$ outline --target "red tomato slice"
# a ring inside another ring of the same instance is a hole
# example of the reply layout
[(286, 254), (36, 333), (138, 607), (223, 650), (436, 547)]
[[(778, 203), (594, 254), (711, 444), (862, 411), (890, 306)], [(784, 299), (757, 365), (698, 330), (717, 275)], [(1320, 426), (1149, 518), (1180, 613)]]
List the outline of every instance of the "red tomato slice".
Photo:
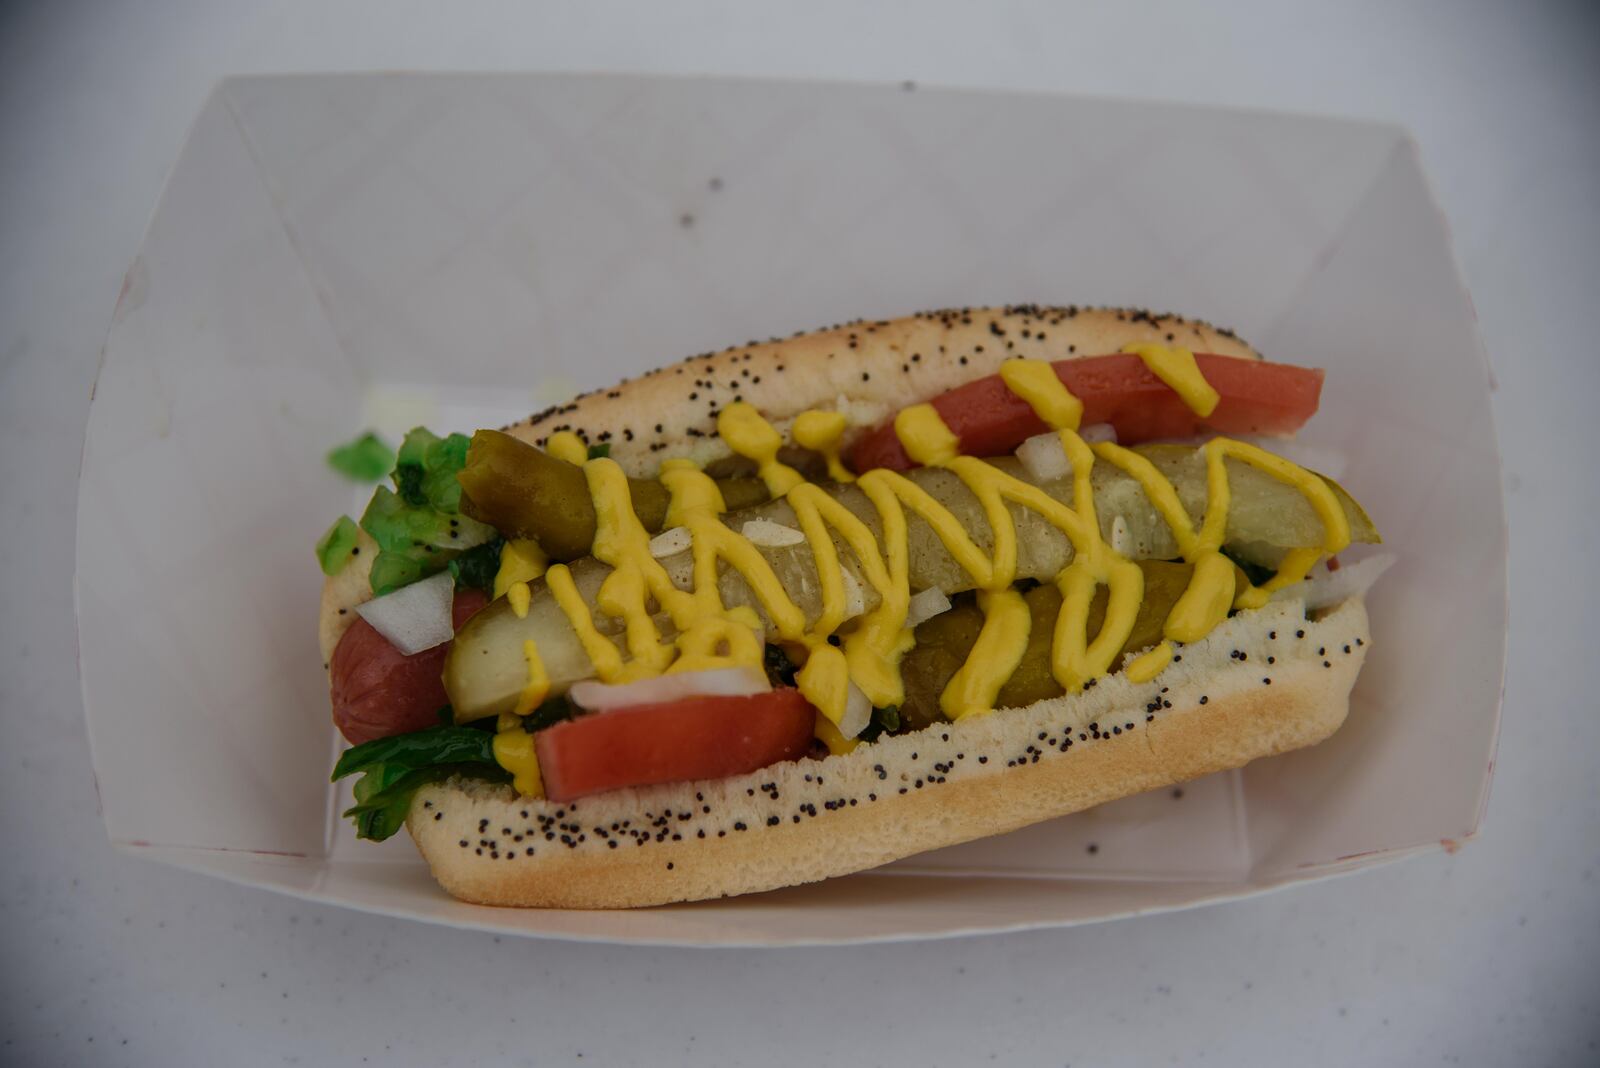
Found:
[(750, 772), (777, 762), (805, 756), (812, 743), (815, 711), (796, 689), (786, 688), (763, 694), (737, 697), (695, 697), (580, 716), (534, 734), (535, 750), (547, 796), (556, 802), (627, 787), (725, 777)]
[[(1117, 354), (1054, 362), (1053, 367), (1066, 388), (1083, 402), (1082, 425), (1111, 423), (1121, 444), (1194, 435), (1205, 429), (1225, 434), (1288, 434), (1298, 429), (1317, 409), (1323, 377), (1323, 370), (1207, 354), (1196, 354), (1198, 368), (1221, 397), (1211, 416), (1201, 419), (1134, 354)], [(998, 375), (990, 375), (946, 392), (930, 402), (960, 441), (963, 454), (982, 457), (1008, 454), (1029, 437), (1047, 429), (1025, 401), (1010, 392)], [(891, 421), (862, 437), (850, 456), (857, 472), (880, 466), (903, 471), (915, 466), (899, 444)]]

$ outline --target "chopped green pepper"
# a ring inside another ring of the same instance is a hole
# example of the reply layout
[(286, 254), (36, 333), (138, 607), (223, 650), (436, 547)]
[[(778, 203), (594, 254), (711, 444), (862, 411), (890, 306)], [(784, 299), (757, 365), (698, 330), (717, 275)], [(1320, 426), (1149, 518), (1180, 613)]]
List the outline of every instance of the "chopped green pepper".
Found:
[(417, 508), (425, 505), (429, 502), (423, 486), (427, 471), (426, 459), (430, 448), (441, 440), (424, 427), (416, 427), (407, 433), (400, 447), (393, 472), (393, 479), (396, 490), (404, 502)]
[(419, 426), (408, 432), (403, 440), (397, 455), (397, 465), (414, 465), (420, 467), (424, 466), (429, 448), (442, 439), (425, 428)]
[(424, 473), (420, 488), (426, 503), (436, 510), (450, 514), (458, 514), (462, 489), (455, 476), (465, 465), (470, 439), (465, 435), (457, 433), (436, 441), (428, 447), (424, 464)]
[(357, 544), (359, 530), (355, 522), (347, 516), (341, 516), (320, 538), (316, 546), (316, 551), (322, 571), (326, 576), (333, 576), (343, 569)]
[(378, 544), (380, 551), (372, 570), (371, 583), (374, 593), (380, 595), (435, 573), (445, 567), (462, 552), (495, 540), (496, 534), (493, 528), (465, 516), (449, 514), (426, 506), (412, 506), (386, 487), (378, 487), (361, 519), (361, 526)]
[(371, 431), (330, 451), (326, 459), (329, 466), (337, 472), (354, 481), (374, 482), (383, 478), (395, 463), (395, 452)]
[(432, 574), (447, 562), (441, 555), (434, 561), (411, 556), (404, 553), (384, 550), (378, 553), (371, 570), (369, 582), (375, 596), (381, 596)]

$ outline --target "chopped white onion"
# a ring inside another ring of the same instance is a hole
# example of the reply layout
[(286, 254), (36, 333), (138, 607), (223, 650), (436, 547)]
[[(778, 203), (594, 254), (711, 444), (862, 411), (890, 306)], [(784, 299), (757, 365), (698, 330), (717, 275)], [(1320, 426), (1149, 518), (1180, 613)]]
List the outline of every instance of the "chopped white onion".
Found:
[(452, 639), (454, 632), (452, 612), (455, 580), (447, 570), (356, 606), (357, 613), (394, 646), (407, 656), (433, 648)]
[(1017, 449), (1015, 454), (1031, 477), (1038, 482), (1046, 482), (1068, 477), (1072, 472), (1072, 466), (1057, 432), (1047, 432), (1027, 439)]
[(764, 519), (758, 518), (745, 522), (741, 530), (742, 535), (753, 544), (760, 547), (780, 547), (800, 544), (806, 540), (805, 535), (798, 529)]
[(1128, 555), (1133, 547), (1129, 526), (1125, 518), (1120, 514), (1113, 518), (1111, 526), (1111, 548), (1120, 555)]
[(674, 587), (687, 591), (693, 589), (695, 569), (693, 554), (681, 552), (665, 558), (662, 562), (663, 568)]
[(594, 711), (661, 703), (696, 696), (745, 696), (767, 692), (772, 688), (764, 672), (745, 666), (663, 675), (630, 683), (611, 685), (591, 679), (574, 684), (569, 692), (571, 700), (583, 708)]
[(870, 701), (853, 682), (849, 684), (846, 705), (841, 721), (837, 725), (840, 732), (845, 738), (856, 738), (870, 723), (873, 707)]
[(1078, 430), (1079, 437), (1086, 443), (1091, 444), (1103, 442), (1117, 443), (1118, 439), (1115, 427), (1109, 423), (1098, 423), (1083, 427)]
[(650, 540), (648, 548), (652, 557), (658, 559), (669, 557), (690, 548), (692, 543), (690, 532), (686, 527), (678, 526), (663, 531)]
[(1397, 561), (1395, 554), (1379, 553), (1352, 563), (1343, 564), (1338, 570), (1329, 571), (1324, 564), (1318, 564), (1305, 581), (1283, 588), (1272, 595), (1272, 601), (1304, 600), (1307, 610), (1314, 610), (1337, 604), (1353, 597), (1365, 594), (1381, 575)]
[(862, 615), (866, 610), (864, 594), (859, 582), (848, 569), (841, 568), (845, 598), (845, 618), (850, 619)]
[(912, 596), (909, 601), (906, 622), (906, 628), (914, 628), (929, 619), (948, 611), (952, 604), (942, 590), (937, 587), (930, 587)]

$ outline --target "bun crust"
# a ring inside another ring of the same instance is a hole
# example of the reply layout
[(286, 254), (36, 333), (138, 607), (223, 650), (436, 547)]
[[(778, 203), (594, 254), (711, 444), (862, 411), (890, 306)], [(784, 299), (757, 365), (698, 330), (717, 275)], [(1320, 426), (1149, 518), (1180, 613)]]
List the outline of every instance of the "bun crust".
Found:
[(454, 780), (419, 790), (406, 825), (439, 883), (458, 899), (489, 905), (589, 908), (637, 907), (763, 891), (859, 871), (920, 852), (999, 833), (1321, 741), (1340, 726), (1369, 641), (1364, 604), (1351, 599), (1314, 623), (1304, 620), (1298, 601), (1235, 615), (1204, 640), (1181, 648), (1182, 659), (1154, 682), (1135, 685), (1120, 675), (1102, 678), (1092, 690), (882, 740), (847, 755), (787, 763), (731, 779), (620, 791), (564, 804), (516, 797), (508, 787)]

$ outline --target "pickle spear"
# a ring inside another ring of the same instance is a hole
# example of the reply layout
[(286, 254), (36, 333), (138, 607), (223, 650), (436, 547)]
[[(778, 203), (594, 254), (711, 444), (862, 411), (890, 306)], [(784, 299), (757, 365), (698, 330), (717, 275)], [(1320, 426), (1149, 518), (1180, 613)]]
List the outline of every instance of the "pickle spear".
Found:
[[(595, 515), (585, 476), (580, 466), (560, 460), (531, 445), (500, 431), (480, 430), (473, 435), (464, 467), (456, 477), (463, 490), (461, 510), (472, 518), (491, 525), (507, 538), (533, 538), (554, 561), (572, 560), (587, 555), (594, 539)], [(629, 478), (630, 494), (635, 512), (649, 532), (661, 529), (669, 498), (660, 481)], [(768, 499), (764, 485), (754, 477), (717, 480), (729, 510), (744, 508)]]
[[(541, 583), (535, 584), (529, 613), (520, 620), (502, 598), (473, 617), (457, 635), (445, 665), (444, 680), (458, 723), (512, 710), (528, 678), (523, 641), (535, 640), (556, 695), (594, 672), (566, 618)], [(1289, 549), (1321, 545), (1323, 527), (1309, 503), (1298, 491), (1236, 460), (1227, 460), (1232, 496), (1225, 545), (1242, 559), (1272, 567)], [(1106, 463), (1095, 463), (1091, 478), (1102, 535), (1111, 542), (1114, 527), (1121, 526), (1121, 552), (1134, 560), (1172, 560), (1179, 555), (1175, 540), (1136, 480)], [(1072, 560), (1074, 550), (1068, 537), (1038, 514), (1014, 504), (1009, 509), (1017, 530), (1017, 578), (1049, 582)], [(951, 595), (974, 588), (972, 580), (922, 519), (908, 510), (909, 581), (913, 591), (936, 587)], [(906, 475), (950, 511), (983, 550), (992, 549), (992, 536), (978, 500), (953, 472), (921, 467)], [(811, 624), (821, 612), (820, 586), (808, 543), (759, 548), (790, 596)], [(1204, 459), (1191, 447), (1140, 448), (1173, 484), (1195, 524), (1201, 520), (1207, 494)], [(727, 514), (723, 520), (732, 530), (757, 517), (795, 528), (797, 521), (786, 501), (773, 501)], [(832, 485), (827, 490), (882, 538), (876, 510), (855, 485)], [(579, 591), (590, 607), (609, 567), (585, 556), (570, 567)], [(1361, 507), (1329, 480), (1349, 519), (1353, 542), (1377, 542), (1379, 535)], [(750, 604), (765, 619), (759, 603), (738, 572), (724, 568), (718, 582), (726, 605)], [(866, 611), (877, 605), (877, 592), (865, 582), (850, 550), (835, 536), (840, 559), (861, 587)], [(693, 577), (688, 550), (662, 560), (675, 585), (687, 590)], [(1071, 478), (1036, 483), (1054, 498), (1071, 503)], [(621, 634), (621, 621), (596, 612), (596, 629), (615, 638)], [(1028, 482), (1027, 472), (1012, 458), (991, 461), (1000, 469)], [(655, 621), (665, 637), (672, 634), (671, 623), (663, 615)]]

